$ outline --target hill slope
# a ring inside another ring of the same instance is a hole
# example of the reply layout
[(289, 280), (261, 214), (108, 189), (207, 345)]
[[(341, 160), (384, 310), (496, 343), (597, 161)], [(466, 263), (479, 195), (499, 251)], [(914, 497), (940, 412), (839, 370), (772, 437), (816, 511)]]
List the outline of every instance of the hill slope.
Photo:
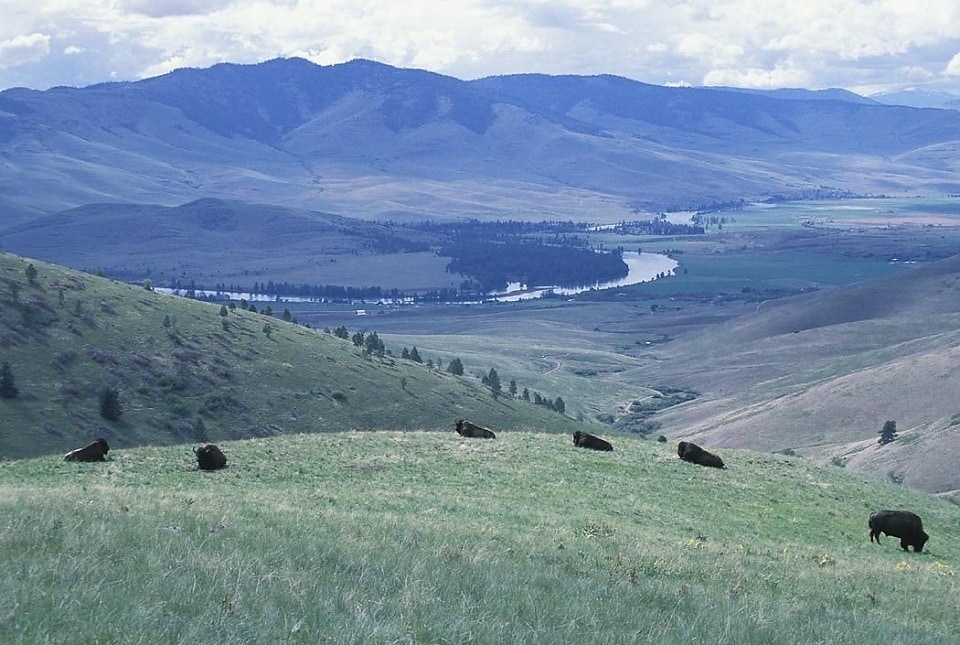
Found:
[[(151, 447), (112, 451), (106, 464), (63, 463), (56, 456), (0, 464), (0, 542), (6, 561), (0, 575), (6, 605), (0, 627), (3, 642), (65, 641), (239, 643), (255, 642), (744, 643), (945, 643), (955, 640), (960, 508), (934, 497), (800, 459), (732, 450), (723, 452), (728, 470), (709, 469), (678, 461), (673, 446), (623, 438), (611, 454), (574, 449), (568, 437), (511, 431), (494, 441), (469, 441), (452, 434), (382, 432), (287, 436), (222, 444), (231, 465), (215, 474), (195, 471), (186, 447)], [(903, 552), (893, 537), (872, 545), (867, 536), (867, 515), (877, 508), (909, 508), (920, 514), (930, 539), (923, 553)]]
[(296, 58), (251, 65), (217, 65), (208, 69), (184, 69), (144, 81), (36, 91), (17, 89), (0, 92), (0, 201), (10, 219), (17, 221), (90, 203), (110, 202), (176, 204), (211, 196), (385, 219), (455, 216), (544, 219), (620, 219), (634, 208), (657, 209), (834, 190), (896, 194), (957, 192), (956, 165), (948, 153), (960, 140), (960, 114), (951, 110), (924, 110), (798, 93), (787, 96), (710, 88), (666, 88), (610, 76), (588, 77), (507, 76), (468, 82), (418, 70), (406, 70), (361, 60), (324, 68)]
[[(762, 304), (753, 313), (663, 346), (656, 363), (632, 371), (628, 378), (642, 380), (656, 378), (697, 389), (704, 395), (695, 401), (669, 410), (658, 418), (673, 435), (697, 437), (711, 445), (746, 446), (760, 450), (792, 450), (822, 461), (839, 460), (853, 468), (936, 492), (960, 489), (960, 476), (952, 465), (960, 456), (960, 427), (955, 423), (960, 409), (949, 393), (960, 387), (955, 366), (960, 356), (960, 260), (959, 256), (873, 280)], [(885, 420), (896, 420), (902, 439), (880, 449), (875, 443)]]
[[(476, 379), (460, 377), (407, 360), (363, 355), (350, 341), (258, 313), (179, 298), (7, 254), (0, 254), (0, 361), (9, 364), (19, 396), (0, 399), (4, 423), (0, 425), (0, 457), (13, 458), (68, 450), (101, 435), (116, 447), (150, 444), (183, 443), (299, 432), (413, 428), (452, 431), (455, 419), (462, 416), (498, 429), (547, 429), (560, 432), (586, 426), (538, 406), (505, 397), (494, 399)], [(118, 391), (124, 412), (118, 422), (100, 417), (99, 398), (105, 387)], [(423, 356), (448, 362), (454, 356)], [(32, 265), (37, 274), (32, 281), (27, 268)]]

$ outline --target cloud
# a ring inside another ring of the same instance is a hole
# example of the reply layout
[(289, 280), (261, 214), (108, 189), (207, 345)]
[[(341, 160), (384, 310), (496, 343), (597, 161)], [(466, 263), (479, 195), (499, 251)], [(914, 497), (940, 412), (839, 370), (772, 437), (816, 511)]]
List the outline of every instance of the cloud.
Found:
[(960, 2), (951, 0), (900, 0), (786, 0), (780, 4), (758, 0), (412, 0), (402, 3), (390, 0), (35, 0), (5, 3), (0, 32), (0, 88), (19, 82), (34, 87), (150, 76), (182, 66), (203, 67), (220, 62), (253, 63), (281, 56), (301, 55), (323, 65), (364, 57), (403, 67), (418, 67), (463, 78), (512, 73), (594, 74), (609, 73), (661, 84), (750, 83), (756, 88), (807, 83), (814, 87), (872, 87), (935, 83), (960, 89), (960, 64), (953, 55), (960, 51)]
[(217, 12), (230, 5), (232, 0), (206, 0), (202, 2), (191, 0), (127, 0), (120, 5), (127, 11), (134, 14), (140, 14), (153, 18), (180, 17), (194, 15), (205, 15)]
[(773, 69), (750, 68), (742, 69), (718, 69), (708, 72), (704, 79), (704, 85), (738, 87), (758, 89), (795, 88), (811, 87), (811, 80), (807, 72), (801, 69), (785, 67), (778, 67)]
[(949, 76), (960, 76), (960, 53), (956, 53), (951, 59), (946, 66), (944, 71), (944, 75)]
[(0, 40), (0, 69), (10, 68), (29, 63), (40, 61), (49, 55), (51, 38), (48, 34), (33, 33), (28, 35), (16, 36), (6, 40)]

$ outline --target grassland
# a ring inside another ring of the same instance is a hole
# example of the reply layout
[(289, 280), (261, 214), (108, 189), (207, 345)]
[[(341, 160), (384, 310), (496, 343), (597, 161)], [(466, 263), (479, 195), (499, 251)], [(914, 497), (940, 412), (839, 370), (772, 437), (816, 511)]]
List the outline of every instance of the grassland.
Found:
[[(106, 463), (76, 464), (49, 457), (0, 463), (0, 543), (5, 563), (0, 574), (0, 640), (6, 643), (76, 642), (193, 643), (561, 643), (948, 643), (960, 637), (957, 615), (960, 508), (927, 495), (796, 458), (730, 450), (721, 453), (729, 469), (713, 470), (678, 461), (673, 445), (615, 437), (613, 454), (575, 449), (567, 436), (503, 431), (495, 441), (464, 440), (454, 434), (416, 431), (298, 435), (221, 443), (231, 465), (221, 472), (199, 473), (184, 445), (112, 450)], [(866, 516), (880, 508), (911, 508), (921, 515), (931, 539), (923, 553), (905, 552), (888, 536), (879, 547), (866, 539)]]
[[(449, 362), (455, 355), (423, 352), (424, 365), (391, 356), (368, 356), (346, 339), (256, 312), (179, 298), (7, 254), (0, 254), (0, 361), (9, 364), (20, 396), (0, 399), (0, 457), (13, 458), (66, 451), (101, 435), (116, 447), (150, 444), (170, 444), (265, 436), (293, 432), (324, 432), (357, 429), (452, 429), (455, 419), (461, 416), (495, 428), (566, 431), (591, 424), (591, 420), (577, 421), (573, 404), (565, 416), (507, 396), (495, 398), (472, 376), (457, 377), (426, 364), (427, 360)], [(118, 391), (124, 412), (118, 421), (108, 421), (99, 414), (99, 398), (105, 387)], [(402, 348), (389, 346), (398, 356)], [(37, 271), (32, 280), (27, 267)]]

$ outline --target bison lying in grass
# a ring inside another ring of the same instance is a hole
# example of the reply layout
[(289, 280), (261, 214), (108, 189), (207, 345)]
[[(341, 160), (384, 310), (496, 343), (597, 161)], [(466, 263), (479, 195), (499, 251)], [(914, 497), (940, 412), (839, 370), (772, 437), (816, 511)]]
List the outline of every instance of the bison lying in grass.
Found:
[(679, 441), (677, 450), (679, 458), (685, 461), (705, 466), (719, 468), (726, 468), (720, 457), (703, 449), (699, 446), (691, 442)]
[(109, 447), (107, 443), (102, 437), (83, 447), (73, 450), (67, 453), (63, 458), (64, 461), (92, 462), (101, 461), (105, 461), (105, 456), (109, 451)]
[(880, 534), (884, 533), (891, 536), (900, 538), (900, 547), (907, 552), (909, 546), (913, 546), (915, 552), (921, 552), (929, 537), (923, 529), (921, 517), (912, 512), (900, 510), (879, 510), (871, 513), (868, 520), (870, 541), (880, 544)]
[(613, 447), (610, 443), (591, 434), (577, 430), (573, 435), (573, 442), (576, 447), (586, 448), (601, 451), (612, 451)]
[(495, 439), (496, 436), (494, 432), (484, 427), (475, 424), (469, 421), (459, 418), (456, 422), (456, 432), (464, 437), (473, 438), (478, 438)]
[(195, 453), (197, 458), (199, 469), (204, 470), (217, 470), (226, 467), (227, 463), (226, 457), (220, 449), (215, 444), (209, 444), (196, 449)]

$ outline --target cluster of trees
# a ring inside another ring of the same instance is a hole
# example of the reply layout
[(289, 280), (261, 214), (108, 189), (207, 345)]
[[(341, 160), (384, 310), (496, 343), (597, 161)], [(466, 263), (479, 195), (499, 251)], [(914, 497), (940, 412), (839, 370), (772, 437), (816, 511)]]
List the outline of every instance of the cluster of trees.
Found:
[(436, 222), (432, 221), (406, 225), (412, 228), (460, 242), (477, 240), (516, 241), (521, 239), (533, 242), (588, 247), (588, 240), (579, 236), (594, 225), (569, 221), (546, 220), (538, 222), (511, 220), (500, 220), (489, 222), (482, 222), (476, 219), (470, 219), (465, 221), (449, 222)]
[(484, 291), (503, 289), (511, 282), (518, 282), (529, 285), (552, 285), (574, 287), (616, 280), (627, 275), (628, 269), (622, 258), (622, 248), (602, 254), (593, 250), (527, 242), (498, 242), (473, 240), (450, 245), (440, 250), (440, 255), (452, 258), (446, 267), (448, 272), (471, 276), (476, 280)]
[(620, 235), (650, 235), (661, 236), (684, 235), (701, 235), (705, 233), (704, 227), (698, 223), (690, 224), (673, 223), (667, 220), (665, 214), (660, 217), (644, 221), (640, 220), (628, 222), (621, 221), (610, 230), (614, 233)]

